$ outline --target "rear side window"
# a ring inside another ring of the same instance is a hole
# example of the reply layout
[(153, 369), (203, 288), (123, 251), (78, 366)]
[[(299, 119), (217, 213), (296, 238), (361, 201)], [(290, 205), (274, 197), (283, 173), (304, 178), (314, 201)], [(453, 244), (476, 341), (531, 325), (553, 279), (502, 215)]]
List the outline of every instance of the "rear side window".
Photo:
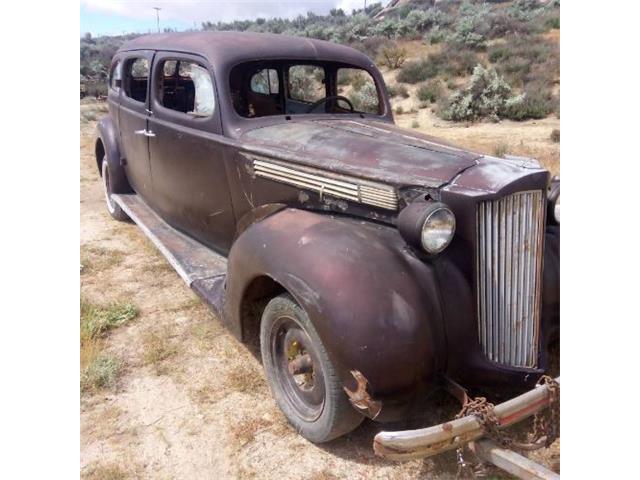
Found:
[(312, 65), (296, 65), (290, 67), (288, 73), (288, 83), (289, 95), (291, 99), (304, 102), (311, 103), (315, 102), (326, 97), (325, 74), (324, 68)]
[(165, 60), (161, 68), (163, 74), (158, 87), (158, 97), (162, 105), (166, 108), (196, 117), (207, 117), (213, 114), (215, 106), (215, 98), (213, 84), (211, 76), (205, 67), (195, 62), (179, 60)]
[(251, 78), (250, 85), (251, 90), (255, 93), (267, 95), (272, 94), (278, 94), (279, 90), (279, 83), (278, 74), (275, 69), (263, 69), (254, 74)]
[(110, 79), (109, 84), (112, 89), (118, 90), (119, 86), (117, 85), (117, 81), (121, 80), (121, 62), (117, 61), (113, 67), (110, 74)]
[(147, 58), (137, 58), (127, 61), (125, 71), (125, 94), (129, 97), (140, 102), (146, 102), (147, 89), (149, 73), (149, 64)]

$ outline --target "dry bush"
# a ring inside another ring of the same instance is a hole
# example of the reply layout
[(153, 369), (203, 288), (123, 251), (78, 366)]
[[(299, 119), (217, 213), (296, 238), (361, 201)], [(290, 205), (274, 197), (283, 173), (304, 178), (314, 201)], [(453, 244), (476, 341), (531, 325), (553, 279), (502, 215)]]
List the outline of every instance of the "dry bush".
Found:
[(410, 94), (406, 86), (402, 84), (397, 84), (387, 85), (387, 91), (390, 97), (395, 97), (399, 96), (403, 98), (409, 98)]
[(405, 47), (400, 47), (395, 43), (391, 43), (384, 46), (380, 49), (380, 57), (379, 61), (385, 66), (390, 69), (393, 70), (400, 68), (405, 63), (407, 56), (407, 51)]
[(560, 142), (560, 130), (558, 129), (553, 129), (550, 135), (551, 142), (558, 143)]

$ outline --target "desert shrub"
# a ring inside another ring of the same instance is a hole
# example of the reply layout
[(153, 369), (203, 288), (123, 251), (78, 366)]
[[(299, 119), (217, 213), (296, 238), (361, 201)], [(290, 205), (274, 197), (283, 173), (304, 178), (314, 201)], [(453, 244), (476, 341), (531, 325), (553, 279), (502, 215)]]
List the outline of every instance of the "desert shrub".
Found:
[(110, 388), (114, 386), (121, 368), (120, 363), (113, 357), (106, 355), (100, 355), (88, 364), (81, 372), (81, 391), (86, 392), (95, 391), (104, 388)]
[(371, 113), (377, 113), (378, 111), (379, 101), (377, 91), (375, 85), (368, 81), (362, 88), (355, 92), (352, 92), (349, 97), (356, 111)]
[(426, 10), (413, 9), (408, 13), (403, 22), (403, 23), (407, 25), (413, 30), (421, 32), (427, 29), (442, 25), (448, 23), (445, 14), (439, 10), (431, 8)]
[(560, 29), (560, 17), (558, 16), (552, 16), (545, 19), (544, 23), (544, 27), (547, 29)]
[(388, 18), (383, 20), (376, 25), (373, 30), (375, 34), (386, 37), (390, 39), (398, 36), (400, 29), (400, 24), (395, 20), (391, 18)]
[(560, 141), (560, 130), (558, 129), (553, 129), (550, 135), (550, 139), (555, 143), (559, 143)]
[(410, 95), (408, 90), (406, 86), (402, 84), (394, 84), (392, 85), (388, 85), (387, 88), (388, 93), (390, 97), (395, 97), (399, 96), (403, 98), (408, 98)]
[(417, 98), (422, 102), (435, 103), (441, 94), (442, 89), (439, 81), (435, 80), (423, 84), (418, 88), (417, 93)]
[(489, 14), (489, 9), (484, 5), (478, 5), (465, 2), (461, 6), (459, 10), (459, 16), (454, 26), (454, 30), (450, 38), (451, 41), (459, 45), (474, 49), (480, 49), (485, 47), (486, 43), (487, 35), (490, 31)]
[(486, 69), (478, 64), (474, 69), (470, 82), (464, 90), (456, 92), (449, 98), (445, 106), (439, 112), (444, 119), (457, 121), (474, 120), (485, 117), (496, 120), (504, 113), (507, 107), (520, 101), (520, 97), (511, 97), (511, 86), (493, 69)]
[(526, 35), (531, 33), (533, 29), (533, 24), (530, 22), (521, 20), (515, 17), (507, 11), (503, 10), (493, 12), (489, 17), (489, 27), (488, 36), (492, 38), (500, 38), (510, 34), (513, 35)]
[(439, 26), (435, 26), (425, 35), (424, 39), (426, 43), (433, 44), (438, 44), (444, 41), (447, 35), (445, 30), (440, 28)]
[(555, 100), (549, 89), (535, 88), (528, 87), (525, 91), (523, 95), (519, 96), (519, 100), (506, 104), (501, 116), (514, 120), (538, 119), (546, 117), (555, 110)]
[(414, 84), (435, 77), (438, 73), (438, 66), (433, 62), (428, 59), (406, 63), (397, 75), (397, 81), (404, 83)]
[(388, 68), (393, 70), (399, 68), (403, 65), (406, 60), (407, 52), (405, 48), (399, 46), (394, 42), (384, 46), (380, 50), (380, 62)]
[(404, 110), (402, 106), (400, 105), (398, 105), (395, 110), (395, 113), (399, 115), (403, 114), (404, 112)]
[(430, 54), (427, 61), (433, 64), (433, 67), (439, 72), (451, 76), (465, 76), (472, 73), (474, 68), (478, 63), (478, 58), (476, 53), (472, 50), (460, 48), (454, 44), (448, 43), (438, 53)]
[(411, 126), (411, 128), (415, 128), (413, 129), (419, 128), (420, 125), (418, 121), (417, 120), (413, 120)]
[(488, 51), (488, 60), (496, 65), (496, 69), (514, 86), (523, 87), (526, 83), (543, 80), (551, 81), (559, 75), (559, 54), (558, 47), (552, 43), (545, 40), (538, 36), (510, 36), (505, 38), (505, 43), (493, 46)]
[(387, 38), (376, 36), (372, 36), (361, 39), (358, 39), (350, 42), (349, 45), (365, 54), (371, 58), (377, 58), (382, 47), (389, 42)]

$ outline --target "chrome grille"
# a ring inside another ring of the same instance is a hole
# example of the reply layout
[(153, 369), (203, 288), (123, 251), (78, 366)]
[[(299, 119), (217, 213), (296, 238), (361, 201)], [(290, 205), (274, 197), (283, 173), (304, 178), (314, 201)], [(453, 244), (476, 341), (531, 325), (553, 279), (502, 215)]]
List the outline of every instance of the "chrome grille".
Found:
[(485, 356), (494, 361), (516, 367), (535, 367), (537, 363), (540, 313), (541, 276), (544, 228), (544, 199), (542, 191), (529, 191), (513, 194), (501, 199), (479, 203), (477, 210), (477, 232), (478, 244), (477, 267), (477, 298), (479, 335)]

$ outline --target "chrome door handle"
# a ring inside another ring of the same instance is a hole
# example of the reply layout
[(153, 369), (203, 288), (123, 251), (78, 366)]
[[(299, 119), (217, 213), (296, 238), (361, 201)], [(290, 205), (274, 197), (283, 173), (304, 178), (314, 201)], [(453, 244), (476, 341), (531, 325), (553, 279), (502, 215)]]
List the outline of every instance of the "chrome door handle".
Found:
[(138, 130), (134, 131), (134, 133), (140, 135), (144, 135), (148, 137), (154, 137), (156, 136), (154, 132), (150, 131), (145, 130), (147, 129), (141, 129), (143, 130)]

